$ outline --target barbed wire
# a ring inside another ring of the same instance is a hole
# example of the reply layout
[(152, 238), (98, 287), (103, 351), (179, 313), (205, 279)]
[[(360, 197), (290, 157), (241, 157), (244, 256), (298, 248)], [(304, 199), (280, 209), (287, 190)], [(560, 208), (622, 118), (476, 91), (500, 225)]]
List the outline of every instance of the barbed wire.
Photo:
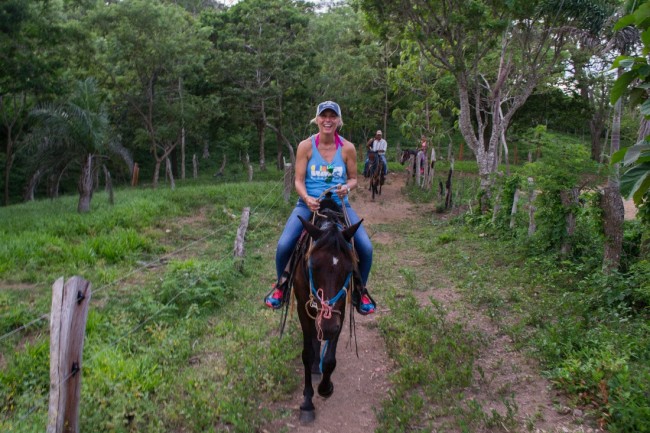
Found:
[[(113, 348), (123, 340), (141, 329), (148, 323), (169, 307), (172, 303), (187, 291), (190, 287), (186, 287), (174, 296), (163, 306), (154, 313), (114, 340), (108, 345), (108, 349)], [(215, 230), (213, 232), (155, 260), (134, 270), (118, 280), (105, 285), (94, 291), (95, 294), (100, 290), (123, 281), (130, 276), (141, 270), (146, 269), (151, 263), (155, 263), (180, 252), (212, 236), (221, 230)], [(49, 398), (49, 395), (41, 395), (37, 403), (31, 406), (28, 410), (17, 422), (20, 423), (25, 420), (40, 407), (44, 405)], [(282, 195), (276, 195), (276, 198), (271, 205), (267, 209), (263, 217), (259, 219), (253, 230), (257, 229), (266, 219), (271, 210), (274, 209)], [(278, 189), (281, 183), (279, 182), (273, 187), (266, 194), (251, 211), (251, 215), (255, 214), (260, 206), (265, 202), (268, 197)], [(49, 317), (49, 314), (44, 314), (31, 322), (1, 337), (0, 341), (39, 321), (45, 317)], [(76, 369), (72, 368), (70, 372), (58, 383), (59, 388), (82, 369), (79, 367)], [(226, 260), (230, 253), (224, 252), (223, 256), (215, 263), (220, 263)], [(90, 357), (86, 362), (92, 362), (96, 360), (99, 353), (95, 352), (94, 356)], [(223, 229), (229, 227), (229, 224), (220, 228)]]
[[(134, 269), (118, 279), (99, 287), (93, 291), (93, 296), (109, 287), (116, 285), (124, 281), (133, 275), (156, 264), (185, 250), (225, 230), (230, 225), (225, 225), (216, 230), (213, 231), (199, 239), (195, 240), (184, 246), (176, 250), (166, 254), (156, 259), (146, 263)], [(49, 313), (45, 313), (23, 325), (1, 336), (0, 337), (0, 342), (1, 342), (13, 335), (16, 334), (41, 321), (49, 318)], [(268, 197), (272, 193), (278, 189), (284, 176), (277, 181), (276, 185), (268, 191), (266, 195), (261, 199), (259, 203), (254, 209), (256, 210)], [(279, 196), (274, 203), (275, 204), (279, 200)]]

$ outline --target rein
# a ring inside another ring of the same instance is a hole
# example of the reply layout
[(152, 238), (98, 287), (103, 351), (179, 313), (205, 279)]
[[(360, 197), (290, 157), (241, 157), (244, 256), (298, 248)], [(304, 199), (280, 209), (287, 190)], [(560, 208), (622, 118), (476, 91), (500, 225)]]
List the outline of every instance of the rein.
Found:
[[(320, 334), (322, 332), (319, 321), (317, 319), (319, 316), (322, 321), (321, 312), (323, 311), (318, 309), (318, 305), (310, 292), (310, 300), (305, 305), (305, 310), (310, 317), (316, 321), (316, 325)], [(355, 350), (357, 358), (359, 356), (356, 335), (356, 325), (353, 308), (349, 308), (350, 332), (350, 340), (349, 344), (351, 344), (352, 338), (354, 335)], [(344, 203), (341, 207), (343, 212), (344, 221), (347, 226), (351, 225), (346, 205)], [(340, 183), (330, 187), (322, 192), (318, 199), (319, 200), (323, 199), (328, 193), (340, 187)], [(349, 275), (343, 287), (347, 286), (349, 281), (350, 287), (348, 290), (354, 290), (355, 281)], [(315, 211), (312, 215), (312, 223), (315, 223), (316, 217), (317, 215), (322, 217), (325, 216)], [(316, 317), (311, 315), (310, 306), (319, 312)], [(313, 283), (311, 275), (311, 266), (309, 266), (310, 278), (310, 286), (313, 287)], [(354, 239), (352, 239), (350, 244), (352, 249), (354, 249)], [(351, 297), (347, 295), (347, 300), (350, 305), (351, 302)], [(322, 341), (322, 333), (320, 337), (318, 341)]]
[[(317, 337), (319, 341), (323, 341), (322, 322), (323, 319), (329, 319), (332, 317), (332, 313), (341, 314), (341, 312), (332, 308), (341, 298), (347, 297), (348, 290), (348, 286), (351, 280), (352, 272), (349, 272), (343, 285), (336, 295), (330, 299), (324, 299), (324, 292), (322, 288), (316, 289), (313, 279), (313, 275), (311, 259), (309, 259), (308, 265), (310, 292), (309, 300), (305, 306), (308, 315), (316, 321)], [(317, 312), (317, 316), (312, 316), (309, 309), (310, 307), (315, 309)]]

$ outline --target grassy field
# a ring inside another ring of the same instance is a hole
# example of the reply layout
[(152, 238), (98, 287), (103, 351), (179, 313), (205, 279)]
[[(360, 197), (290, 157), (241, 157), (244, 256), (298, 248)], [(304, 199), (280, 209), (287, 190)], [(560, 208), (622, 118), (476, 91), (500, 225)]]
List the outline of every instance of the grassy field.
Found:
[[(226, 431), (253, 432), (271, 417), (288, 415), (269, 409), (300, 386), (301, 381), (287, 365), (299, 365), (299, 333), (291, 329), (282, 340), (277, 338), (277, 317), (260, 303), (274, 276), (273, 258), (278, 235), (293, 204), (282, 201), (281, 173), (270, 171), (264, 180), (246, 184), (209, 179), (183, 183), (175, 190), (125, 189), (116, 191), (116, 204), (109, 207), (105, 193), (95, 194), (91, 214), (77, 215), (74, 196), (0, 209), (0, 432), (41, 432), (46, 424), (49, 383), (49, 339), (47, 316), (50, 307), (52, 282), (60, 276), (82, 275), (94, 285), (87, 329), (83, 368), (81, 431), (110, 432)], [(449, 320), (440, 306), (419, 307), (414, 298), (422, 288), (454, 283), (469, 306), (487, 314), (522, 349), (540, 360), (551, 382), (570, 393), (575, 405), (590, 410), (594, 419), (604, 419), (620, 431), (643, 431), (643, 395), (648, 391), (650, 330), (646, 316), (618, 314), (587, 315), (585, 290), (576, 290), (577, 281), (584, 281), (574, 267), (525, 258), (527, 252), (509, 239), (500, 239), (459, 220), (426, 215), (421, 221), (382, 226), (382, 230), (398, 240), (388, 247), (377, 245), (373, 292), (391, 310), (379, 323), (395, 368), (391, 375), (391, 390), (378, 413), (381, 432), (420, 431), (436, 419), (447, 419), (446, 428), (457, 431), (514, 431), (516, 410), (501, 417), (478, 406), (459, 408), (464, 389), (470, 383), (478, 351), (485, 342), (467, 327)], [(234, 240), (244, 206), (252, 208), (243, 271), (236, 272), (232, 256)], [(406, 190), (411, 200), (431, 200), (429, 196)], [(607, 396), (597, 394), (600, 383), (606, 383)], [(399, 257), (419, 257), (418, 263), (400, 261)], [(624, 411), (626, 395), (636, 406)]]

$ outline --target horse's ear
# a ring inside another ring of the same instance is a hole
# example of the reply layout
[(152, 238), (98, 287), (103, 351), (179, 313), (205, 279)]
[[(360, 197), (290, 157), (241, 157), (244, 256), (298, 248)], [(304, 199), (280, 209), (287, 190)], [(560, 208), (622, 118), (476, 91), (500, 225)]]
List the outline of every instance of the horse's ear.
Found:
[(308, 233), (314, 240), (318, 240), (322, 234), (323, 232), (322, 230), (302, 217), (298, 215), (298, 217), (302, 224), (305, 229)]
[(347, 228), (341, 232), (344, 238), (347, 242), (350, 242), (353, 237), (360, 226), (363, 220), (363, 219), (353, 225)]

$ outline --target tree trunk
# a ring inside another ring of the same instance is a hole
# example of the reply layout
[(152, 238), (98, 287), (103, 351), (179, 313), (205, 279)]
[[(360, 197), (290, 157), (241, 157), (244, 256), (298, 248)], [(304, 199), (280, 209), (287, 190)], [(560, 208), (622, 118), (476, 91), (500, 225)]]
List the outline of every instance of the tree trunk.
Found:
[(181, 179), (184, 180), (186, 179), (186, 173), (185, 169), (186, 161), (186, 133), (184, 119), (183, 89), (183, 85), (182, 78), (179, 78), (179, 83), (178, 88), (181, 107), (181, 130), (180, 134), (181, 152)]
[(23, 198), (25, 202), (34, 200), (36, 187), (42, 176), (42, 170), (39, 168), (34, 172), (29, 181), (25, 189), (24, 193)]
[(154, 189), (158, 187), (157, 186), (159, 181), (159, 176), (160, 168), (162, 161), (157, 159), (156, 159), (153, 178), (153, 184), (152, 186)]
[(259, 151), (259, 164), (261, 172), (266, 170), (265, 159), (265, 131), (266, 127), (264, 121), (260, 121), (256, 123), (258, 135)]
[(203, 159), (207, 159), (210, 157), (209, 146), (208, 142), (206, 141), (204, 144), (203, 148), (202, 157)]
[[(287, 149), (290, 156), (291, 164), (295, 166), (295, 153), (293, 147), (282, 131), (282, 127), (281, 125), (277, 127), (269, 122), (266, 122), (266, 126), (273, 130), (276, 134), (279, 143), (283, 143)], [(281, 152), (279, 149), (278, 156), (278, 160), (279, 168), (283, 168), (284, 164), (281, 157)]]
[[(603, 226), (605, 238), (602, 268), (604, 272), (609, 273), (618, 269), (622, 250), (623, 234), (624, 206), (620, 192), (619, 175), (619, 165), (616, 164), (612, 173), (610, 173), (607, 186), (604, 190), (601, 205), (603, 212)], [(611, 139), (611, 155), (618, 151), (620, 147), (620, 128), (622, 104), (621, 98), (614, 105), (614, 112), (612, 124)]]
[(172, 168), (171, 162), (168, 156), (165, 160), (166, 162), (166, 174), (170, 182), (170, 184), (171, 190), (175, 190), (175, 181), (172, 169)]
[(223, 176), (227, 160), (227, 158), (225, 153), (224, 151), (223, 156), (222, 163), (219, 170), (214, 176)]
[[(27, 96), (25, 92), (21, 93), (10, 97), (12, 108), (8, 109), (7, 105), (5, 95), (0, 95), (0, 111), (2, 114), (2, 121), (6, 131), (5, 157), (4, 190), (3, 202), (6, 207), (9, 203), (9, 195), (10, 175), (14, 161), (14, 148), (19, 139), (22, 134), (24, 122), (20, 121), (23, 115), (23, 111), (27, 104)], [(8, 115), (9, 112), (14, 114)]]
[(4, 198), (3, 202), (5, 206), (9, 206), (9, 190), (10, 174), (13, 163), (14, 158), (13, 153), (13, 141), (11, 135), (11, 128), (7, 129), (6, 144), (6, 154), (4, 184)]
[(603, 211), (603, 226), (605, 238), (603, 262), (602, 268), (605, 273), (610, 273), (618, 269), (621, 257), (623, 238), (624, 206), (620, 193), (620, 189), (618, 185), (608, 185), (603, 192), (601, 207)]
[(88, 154), (84, 159), (84, 160), (78, 185), (79, 196), (78, 209), (77, 208), (78, 213), (86, 213), (90, 211), (90, 207), (93, 191), (93, 154)]
[(589, 125), (590, 126), (591, 148), (591, 158), (595, 161), (601, 161), (601, 154), (603, 150), (602, 139), (602, 135), (605, 130), (605, 126), (603, 121), (600, 117), (600, 113), (596, 113), (592, 118)]
[(114, 205), (114, 193), (113, 189), (111, 176), (109, 171), (106, 166), (107, 165), (102, 165), (105, 177), (105, 189), (109, 196), (109, 203), (110, 205)]

